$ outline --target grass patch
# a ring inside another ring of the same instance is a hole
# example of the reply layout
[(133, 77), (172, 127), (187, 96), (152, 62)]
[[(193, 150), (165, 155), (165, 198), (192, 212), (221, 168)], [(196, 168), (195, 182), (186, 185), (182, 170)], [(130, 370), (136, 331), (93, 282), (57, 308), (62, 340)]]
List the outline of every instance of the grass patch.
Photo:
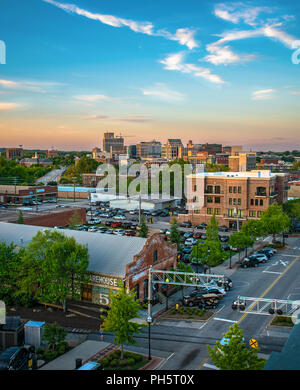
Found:
[(137, 370), (145, 365), (148, 361), (148, 359), (142, 355), (135, 353), (125, 351), (124, 354), (123, 359), (121, 359), (121, 350), (115, 350), (109, 354), (101, 360), (99, 362), (105, 370)]
[(291, 317), (281, 316), (276, 316), (273, 320), (270, 325), (282, 326), (285, 327), (293, 327), (294, 325), (294, 324)]
[(212, 312), (209, 311), (204, 309), (194, 308), (182, 306), (181, 305), (178, 309), (174, 308), (173, 308), (169, 310), (160, 317), (163, 318), (171, 318), (178, 319), (201, 320), (205, 320), (209, 318), (211, 316)]

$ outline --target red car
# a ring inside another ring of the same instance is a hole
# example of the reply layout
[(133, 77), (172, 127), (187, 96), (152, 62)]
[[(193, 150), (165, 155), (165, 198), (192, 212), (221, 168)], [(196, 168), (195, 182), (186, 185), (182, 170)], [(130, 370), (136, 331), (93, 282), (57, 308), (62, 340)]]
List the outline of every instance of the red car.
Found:
[(202, 235), (200, 234), (202, 233), (197, 233), (199, 232), (193, 234), (193, 236), (194, 239), (200, 239)]
[(110, 226), (113, 227), (122, 227), (122, 223), (120, 222), (112, 222)]
[(125, 231), (124, 235), (127, 236), (135, 236), (136, 234), (136, 232), (134, 231)]

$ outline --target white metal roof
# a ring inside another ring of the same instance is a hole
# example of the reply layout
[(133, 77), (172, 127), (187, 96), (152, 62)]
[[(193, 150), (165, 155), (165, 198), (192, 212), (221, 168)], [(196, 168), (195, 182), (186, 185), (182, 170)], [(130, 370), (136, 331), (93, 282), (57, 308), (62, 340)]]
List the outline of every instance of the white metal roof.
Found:
[[(83, 245), (88, 245), (88, 248), (90, 257), (88, 270), (91, 271), (117, 276), (125, 276), (126, 264), (132, 262), (134, 255), (138, 254), (143, 248), (146, 242), (146, 238), (112, 235), (112, 234), (85, 232), (66, 229), (59, 231), (69, 236), (73, 236), (77, 242)], [(55, 230), (50, 228), (20, 224), (16, 224), (0, 222), (0, 241), (4, 241), (8, 244), (14, 242), (15, 245), (23, 247), (27, 245), (35, 234), (46, 229)]]

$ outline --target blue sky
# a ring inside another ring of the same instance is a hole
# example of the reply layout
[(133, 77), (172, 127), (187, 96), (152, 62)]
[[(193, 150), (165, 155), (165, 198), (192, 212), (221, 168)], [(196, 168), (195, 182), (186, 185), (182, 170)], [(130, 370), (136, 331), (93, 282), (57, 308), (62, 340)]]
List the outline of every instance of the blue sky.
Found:
[(226, 144), (243, 144), (247, 150), (272, 150), (300, 149), (299, 130), (300, 65), (292, 63), (292, 55), (295, 51), (295, 42), (300, 41), (300, 3), (294, 0), (276, 1), (239, 1), (235, 2), (204, 0), (121, 1), (77, 0), (2, 0), (0, 7), (0, 40), (6, 44), (6, 64), (0, 64), (0, 126), (2, 146), (13, 146), (21, 143), (27, 148), (34, 147), (68, 149), (88, 149), (100, 145), (103, 132), (109, 130), (132, 136), (126, 140), (127, 144), (155, 138), (163, 142), (168, 138), (181, 138), (185, 142), (191, 139), (196, 143), (215, 142)]

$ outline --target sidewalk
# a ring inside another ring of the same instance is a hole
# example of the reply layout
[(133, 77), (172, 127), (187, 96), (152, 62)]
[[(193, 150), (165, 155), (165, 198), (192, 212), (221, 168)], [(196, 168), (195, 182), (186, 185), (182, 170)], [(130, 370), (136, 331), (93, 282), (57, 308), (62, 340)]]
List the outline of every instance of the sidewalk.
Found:
[(75, 368), (76, 359), (82, 359), (83, 363), (91, 358), (91, 357), (105, 349), (111, 344), (106, 342), (101, 341), (87, 340), (78, 346), (69, 351), (63, 355), (43, 366), (38, 370), (74, 370)]

